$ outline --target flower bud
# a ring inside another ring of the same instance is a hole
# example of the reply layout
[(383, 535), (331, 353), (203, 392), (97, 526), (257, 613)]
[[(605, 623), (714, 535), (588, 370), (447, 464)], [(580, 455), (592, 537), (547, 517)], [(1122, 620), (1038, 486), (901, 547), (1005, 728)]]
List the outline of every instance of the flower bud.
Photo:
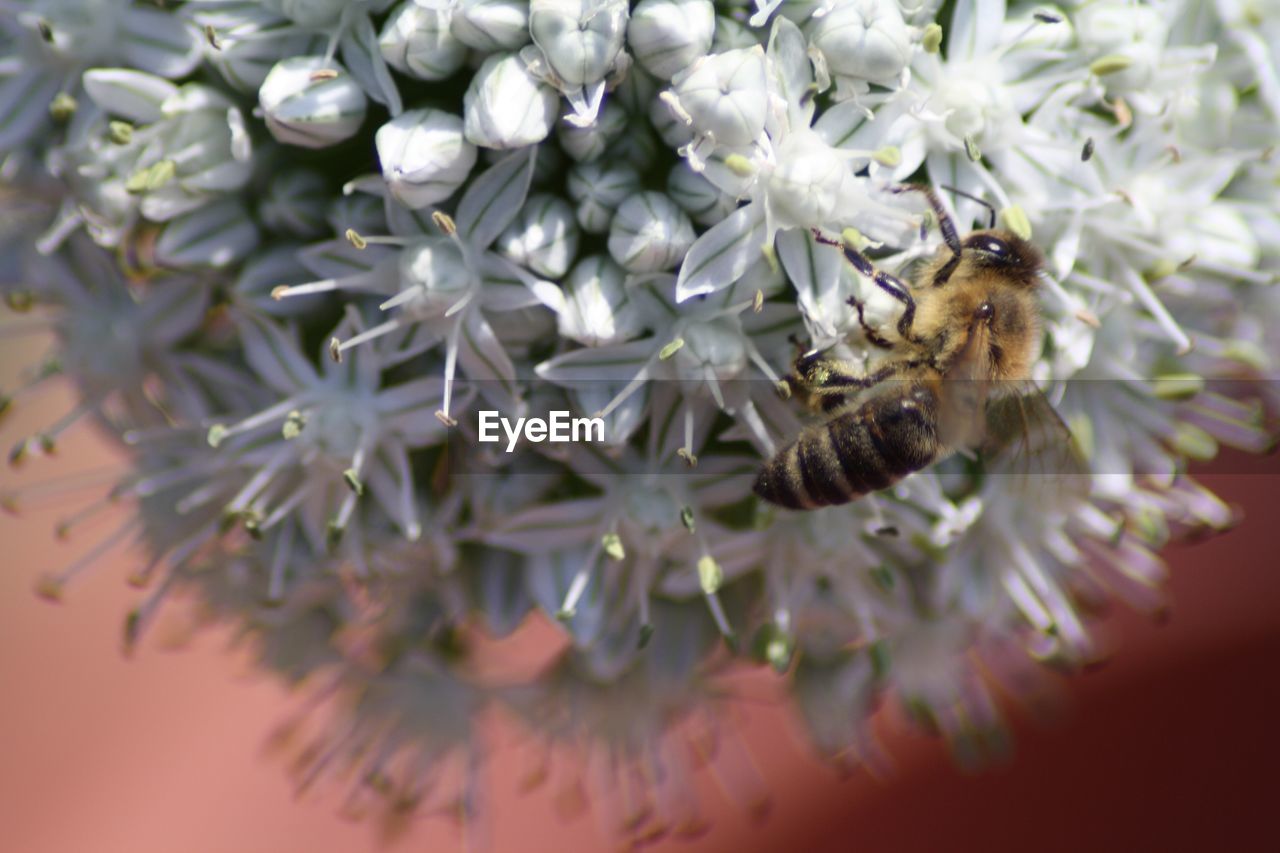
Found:
[(350, 229), (363, 234), (372, 234), (385, 233), (388, 229), (386, 213), (387, 208), (382, 198), (364, 193), (354, 193), (350, 195), (340, 195), (333, 199), (326, 214), (326, 218), (332, 233), (341, 234)]
[(695, 60), (709, 52), (715, 30), (715, 10), (711, 0), (642, 0), (633, 11), (627, 33), (628, 43), (634, 56), (647, 71), (667, 81)]
[(529, 12), (529, 30), (534, 42), (542, 51), (549, 66), (567, 87), (576, 88), (602, 80), (611, 69), (622, 47), (627, 28), (628, 8), (626, 0), (531, 0)]
[(580, 127), (565, 121), (558, 122), (556, 126), (557, 138), (565, 152), (576, 161), (584, 162), (598, 159), (605, 151), (622, 133), (626, 127), (628, 118), (625, 110), (611, 99), (606, 101), (595, 122), (585, 127)]
[(755, 141), (763, 131), (768, 109), (767, 67), (763, 51), (758, 48), (734, 50), (701, 58), (673, 78), (673, 91), (681, 109), (688, 117), (697, 132), (709, 134), (719, 143), (727, 145), (747, 145)]
[(245, 259), (259, 244), (259, 232), (252, 218), (239, 199), (228, 198), (201, 207), (168, 222), (156, 242), (155, 251), (156, 262), (159, 266), (177, 269), (204, 267), (224, 268)]
[(892, 0), (852, 0), (836, 5), (828, 14), (814, 19), (809, 34), (812, 44), (822, 52), (833, 75), (886, 84), (896, 80), (911, 58), (911, 40), (897, 3)]
[(325, 27), (336, 24), (343, 8), (350, 0), (279, 0), (280, 11), (291, 20), (303, 27)]
[(290, 169), (279, 173), (272, 177), (263, 196), (259, 202), (258, 215), (264, 226), (277, 233), (305, 239), (316, 239), (326, 234), (328, 230), (324, 217), (325, 207), (332, 194), (323, 176), (316, 172), (304, 169)]
[(324, 148), (348, 139), (358, 131), (365, 117), (367, 99), (359, 84), (337, 63), (318, 56), (301, 56), (282, 60), (273, 67), (259, 90), (259, 101), (268, 127), (274, 137), (282, 143), (312, 148)]
[(639, 173), (629, 163), (606, 160), (575, 164), (569, 172), (566, 188), (569, 197), (576, 205), (576, 217), (583, 230), (589, 233), (603, 233), (607, 231), (616, 209), (627, 198), (639, 191), (640, 187)]
[(710, 53), (717, 54), (738, 49), (750, 49), (760, 44), (760, 39), (752, 29), (743, 23), (727, 15), (718, 15), (715, 24), (715, 29)]
[(611, 224), (608, 242), (609, 253), (630, 272), (655, 272), (671, 269), (680, 263), (696, 238), (689, 217), (665, 194), (654, 192), (644, 192), (627, 199), (618, 209)]
[(629, 163), (639, 171), (646, 172), (655, 165), (660, 153), (659, 141), (645, 121), (641, 119), (630, 123), (625, 131), (610, 146), (605, 155), (606, 159)]
[(529, 4), (520, 0), (461, 0), (454, 9), (451, 21), (451, 29), (454, 36), (468, 46), (486, 53), (515, 50), (529, 42)]
[(375, 136), (375, 143), (384, 180), (392, 194), (407, 207), (418, 209), (442, 201), (452, 195), (465, 180), (476, 162), (477, 152), (475, 147), (463, 138), (463, 119), (443, 111), (432, 109), (419, 109), (406, 112), (380, 127)]
[(563, 283), (565, 298), (565, 309), (556, 317), (560, 334), (588, 346), (605, 346), (626, 341), (638, 336), (642, 329), (641, 319), (633, 304), (629, 300), (626, 285), (626, 272), (606, 255), (593, 255), (578, 262)]
[(389, 17), (379, 37), (379, 50), (386, 63), (401, 72), (418, 79), (434, 81), (447, 78), (460, 68), (465, 60), (467, 48), (452, 32), (448, 17), (436, 10), (422, 7), (411, 2), (404, 2)]
[(682, 160), (669, 173), (667, 183), (667, 194), (673, 200), (698, 224), (710, 226), (720, 222), (737, 207), (737, 201), (719, 190), (703, 175), (693, 170), (686, 161)]
[(497, 248), (503, 255), (543, 276), (557, 279), (565, 274), (577, 253), (579, 232), (571, 206), (564, 200), (549, 194), (534, 194), (528, 198), (520, 213), (497, 240)]
[(559, 99), (555, 90), (543, 84), (530, 74), (523, 60), (517, 55), (502, 54), (489, 57), (476, 73), (464, 96), (465, 134), (468, 141), (488, 148), (516, 148), (540, 142), (548, 136), (557, 118)]

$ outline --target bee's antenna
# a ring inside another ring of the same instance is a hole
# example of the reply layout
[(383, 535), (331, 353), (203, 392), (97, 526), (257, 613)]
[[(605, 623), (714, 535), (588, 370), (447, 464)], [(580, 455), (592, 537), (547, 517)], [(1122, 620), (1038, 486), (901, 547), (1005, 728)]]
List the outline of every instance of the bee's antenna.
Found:
[(981, 205), (988, 210), (990, 217), (988, 228), (994, 228), (996, 223), (997, 213), (993, 205), (987, 201), (955, 187), (947, 185), (940, 185), (941, 188), (954, 194), (964, 197)]

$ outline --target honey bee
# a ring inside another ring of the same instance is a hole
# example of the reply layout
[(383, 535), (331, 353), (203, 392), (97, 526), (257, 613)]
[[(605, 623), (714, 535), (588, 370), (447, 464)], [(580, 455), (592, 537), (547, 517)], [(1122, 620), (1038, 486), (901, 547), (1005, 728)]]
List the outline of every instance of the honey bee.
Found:
[(808, 427), (762, 467), (754, 484), (754, 492), (768, 502), (796, 510), (843, 504), (885, 488), (961, 449), (994, 452), (1020, 440), (1022, 453), (1038, 453), (1052, 445), (1074, 448), (1069, 431), (1045, 398), (1028, 382), (1041, 337), (1037, 291), (1044, 258), (1032, 244), (1010, 231), (989, 226), (960, 237), (936, 194), (929, 187), (906, 185), (896, 190), (923, 192), (937, 218), (945, 242), (936, 255), (919, 268), (910, 285), (879, 269), (856, 248), (813, 229), (817, 242), (838, 247), (851, 266), (904, 306), (892, 340), (866, 322), (861, 301), (850, 298), (867, 341), (888, 354), (868, 369), (815, 352), (799, 354), (785, 383), (827, 414), (826, 420)]

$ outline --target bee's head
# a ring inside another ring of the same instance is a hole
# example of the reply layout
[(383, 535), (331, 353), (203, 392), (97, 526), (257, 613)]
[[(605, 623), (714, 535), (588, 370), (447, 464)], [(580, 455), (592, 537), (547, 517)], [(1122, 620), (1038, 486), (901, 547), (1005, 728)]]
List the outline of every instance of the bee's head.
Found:
[(1002, 229), (986, 229), (969, 233), (962, 242), (962, 257), (976, 269), (996, 274), (1006, 279), (1008, 284), (1030, 289), (1035, 287), (1043, 264), (1043, 257), (1033, 245), (1010, 231)]

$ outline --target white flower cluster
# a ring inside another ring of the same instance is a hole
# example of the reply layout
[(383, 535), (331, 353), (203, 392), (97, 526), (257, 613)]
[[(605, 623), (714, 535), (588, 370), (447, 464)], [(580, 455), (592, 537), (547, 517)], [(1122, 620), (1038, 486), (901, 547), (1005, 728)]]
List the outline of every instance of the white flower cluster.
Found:
[[(1224, 444), (1262, 452), (1280, 394), (1265, 381), (1280, 356), (1280, 40), (1274, 3), (1100, 0), (1060, 7), (1002, 0), (957, 0), (943, 21), (936, 2), (639, 0), (189, 0), (185, 3), (37, 0), (0, 9), (0, 286), (12, 311), (44, 311), (57, 343), (4, 408), (60, 375), (78, 386), (83, 402), (63, 419), (16, 443), (11, 461), (54, 447), (62, 430), (86, 419), (122, 439), (132, 460), (109, 494), (136, 507), (125, 525), (39, 587), (50, 598), (109, 549), (133, 544), (149, 558), (135, 579), (153, 590), (126, 622), (131, 643), (170, 593), (184, 589), (257, 640), (263, 665), (346, 711), (305, 750), (307, 780), (331, 765), (361, 767), (352, 796), (401, 809), (460, 794), (431, 788), (442, 766), (479, 761), (474, 713), (502, 702), (551, 741), (598, 743), (604, 777), (626, 756), (644, 796), (621, 805), (617, 827), (641, 836), (700, 825), (686, 772), (666, 736), (672, 719), (718, 719), (714, 672), (737, 658), (769, 663), (785, 678), (818, 744), (834, 757), (875, 761), (868, 718), (883, 696), (894, 696), (968, 760), (999, 747), (1000, 716), (974, 660), (998, 677), (1036, 661), (1078, 667), (1096, 657), (1086, 618), (1105, 596), (1161, 608), (1159, 548), (1180, 532), (1227, 527), (1232, 514), (1185, 473)], [(850, 505), (803, 514), (772, 509), (750, 495), (754, 471), (800, 428), (797, 406), (776, 393), (799, 339), (861, 356), (869, 344), (850, 301), (864, 306), (868, 327), (892, 329), (902, 308), (814, 235), (839, 232), (891, 272), (937, 252), (936, 219), (901, 183), (937, 186), (962, 232), (994, 220), (1045, 250), (1045, 340), (1034, 370), (1093, 469), (1088, 498), (1027, 500), (1001, 473), (952, 458)], [(557, 620), (567, 642), (557, 665), (523, 683), (496, 685), (473, 666), (470, 638), (514, 633), (537, 610)], [(475, 440), (479, 408), (521, 417), (562, 409), (606, 419), (606, 445), (526, 444), (509, 457)]]

